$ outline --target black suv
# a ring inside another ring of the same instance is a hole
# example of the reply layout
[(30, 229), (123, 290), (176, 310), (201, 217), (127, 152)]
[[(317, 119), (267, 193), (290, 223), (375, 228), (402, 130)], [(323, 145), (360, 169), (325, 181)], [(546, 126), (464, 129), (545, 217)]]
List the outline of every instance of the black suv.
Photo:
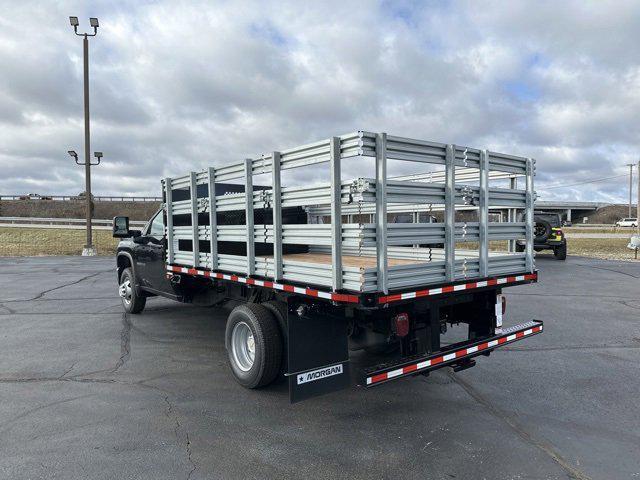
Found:
[[(562, 224), (561, 218), (558, 213), (537, 211), (534, 214), (534, 249), (536, 252), (544, 250), (553, 250), (555, 258), (559, 260), (565, 260), (567, 253), (567, 245), (565, 236), (561, 228)], [(516, 251), (523, 252), (525, 248), (525, 240), (517, 240), (516, 245)]]

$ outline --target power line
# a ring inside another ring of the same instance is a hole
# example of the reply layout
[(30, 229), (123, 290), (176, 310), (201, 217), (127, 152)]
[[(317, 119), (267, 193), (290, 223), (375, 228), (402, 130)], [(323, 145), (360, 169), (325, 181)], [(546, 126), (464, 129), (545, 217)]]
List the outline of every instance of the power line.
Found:
[(570, 187), (599, 182), (628, 176), (627, 174), (623, 174), (619, 175), (589, 180), (572, 184), (556, 185), (548, 187), (540, 187), (541, 190), (546, 190), (553, 189)]

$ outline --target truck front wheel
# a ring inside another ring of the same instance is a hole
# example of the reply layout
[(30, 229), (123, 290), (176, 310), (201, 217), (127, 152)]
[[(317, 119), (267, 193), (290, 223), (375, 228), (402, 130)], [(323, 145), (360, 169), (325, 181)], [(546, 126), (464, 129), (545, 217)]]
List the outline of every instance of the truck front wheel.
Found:
[(278, 375), (282, 364), (283, 342), (282, 337), (278, 323), (273, 314), (262, 305), (254, 304), (245, 304), (234, 308), (228, 318), (226, 328), (225, 343), (232, 372), (239, 384), (247, 388), (258, 388), (270, 384)]
[(124, 308), (127, 313), (136, 314), (141, 312), (144, 308), (146, 304), (146, 297), (139, 295), (136, 291), (134, 277), (131, 268), (125, 268), (122, 272), (120, 277), (119, 292), (122, 302)]

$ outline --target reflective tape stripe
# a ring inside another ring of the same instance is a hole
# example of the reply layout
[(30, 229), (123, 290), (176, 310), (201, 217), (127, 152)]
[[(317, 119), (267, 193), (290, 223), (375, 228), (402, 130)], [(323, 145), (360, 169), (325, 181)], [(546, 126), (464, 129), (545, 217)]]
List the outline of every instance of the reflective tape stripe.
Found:
[(208, 278), (212, 278), (231, 281), (244, 284), (252, 285), (284, 291), (314, 297), (345, 303), (359, 303), (360, 299), (357, 295), (341, 294), (320, 291), (308, 288), (300, 287), (244, 277), (233, 274), (225, 274), (208, 271), (168, 265), (166, 271), (177, 273), (181, 273)]
[(503, 285), (511, 283), (521, 282), (527, 280), (537, 280), (537, 274), (525, 274), (527, 275), (510, 276), (494, 279), (442, 287), (390, 295), (384, 296), (378, 298), (378, 303), (383, 304), (420, 297), (436, 295), (479, 288), (496, 285)]

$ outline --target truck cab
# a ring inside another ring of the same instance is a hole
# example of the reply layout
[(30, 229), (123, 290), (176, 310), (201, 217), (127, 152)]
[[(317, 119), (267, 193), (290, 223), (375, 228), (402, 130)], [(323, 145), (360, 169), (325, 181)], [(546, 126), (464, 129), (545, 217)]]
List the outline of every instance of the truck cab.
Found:
[(129, 229), (129, 217), (115, 217), (113, 224), (113, 236), (121, 239), (117, 248), (117, 271), (119, 286), (119, 294), (122, 299), (125, 310), (130, 313), (138, 313), (144, 309), (147, 297), (159, 295), (178, 300), (182, 300), (181, 287), (177, 284), (171, 282), (171, 277), (167, 277), (165, 263), (167, 244), (163, 210), (159, 209), (147, 223), (142, 231)]

